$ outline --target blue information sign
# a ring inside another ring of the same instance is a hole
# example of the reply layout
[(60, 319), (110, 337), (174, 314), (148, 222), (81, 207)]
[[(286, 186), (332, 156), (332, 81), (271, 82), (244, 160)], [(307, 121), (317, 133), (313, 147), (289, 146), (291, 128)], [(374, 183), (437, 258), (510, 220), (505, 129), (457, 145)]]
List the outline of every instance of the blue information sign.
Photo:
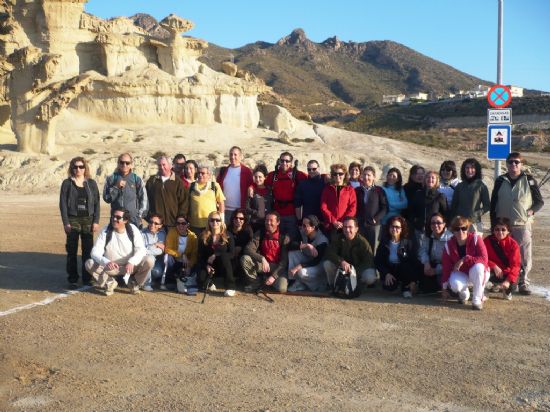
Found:
[(489, 125), (487, 129), (487, 156), (488, 160), (505, 160), (508, 155), (511, 151), (511, 125)]

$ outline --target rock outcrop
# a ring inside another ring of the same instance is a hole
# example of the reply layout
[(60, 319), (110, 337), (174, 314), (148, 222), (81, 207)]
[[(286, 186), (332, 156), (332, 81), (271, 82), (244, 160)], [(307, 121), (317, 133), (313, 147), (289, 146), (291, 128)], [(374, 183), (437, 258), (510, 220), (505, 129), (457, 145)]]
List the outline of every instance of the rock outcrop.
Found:
[(194, 27), (192, 22), (174, 15), (167, 16), (159, 25), (169, 36), (154, 36), (134, 24), (131, 18), (101, 19), (84, 12), (85, 0), (0, 0), (0, 53), (4, 58), (0, 64), (0, 126), (9, 118), (18, 143), (19, 150), (24, 152), (55, 153), (56, 119), (65, 109), (84, 113), (89, 117), (120, 123), (168, 122), (188, 124), (202, 124), (221, 123), (239, 127), (256, 128), (261, 117), (256, 103), (258, 94), (270, 90), (265, 84), (244, 72), (238, 71), (231, 75), (214, 71), (197, 60), (208, 46), (206, 41), (181, 35)]

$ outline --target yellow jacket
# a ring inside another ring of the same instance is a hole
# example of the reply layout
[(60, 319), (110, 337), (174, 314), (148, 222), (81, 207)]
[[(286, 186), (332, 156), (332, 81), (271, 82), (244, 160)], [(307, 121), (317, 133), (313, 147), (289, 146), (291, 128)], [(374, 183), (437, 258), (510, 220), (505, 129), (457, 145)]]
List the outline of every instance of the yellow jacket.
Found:
[[(198, 247), (198, 240), (196, 235), (192, 231), (188, 230), (187, 235), (187, 243), (186, 248), (184, 252), (188, 260), (191, 267), (195, 265), (197, 261)], [(176, 228), (170, 228), (165, 243), (165, 252), (170, 255), (179, 260), (180, 260), (180, 256), (178, 253), (178, 244), (179, 234)]]

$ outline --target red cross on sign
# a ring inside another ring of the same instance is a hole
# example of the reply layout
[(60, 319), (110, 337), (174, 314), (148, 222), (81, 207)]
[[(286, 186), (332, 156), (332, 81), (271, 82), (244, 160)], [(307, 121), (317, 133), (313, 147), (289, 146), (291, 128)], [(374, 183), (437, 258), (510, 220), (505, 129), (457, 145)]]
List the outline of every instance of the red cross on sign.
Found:
[(505, 108), (511, 103), (512, 97), (511, 89), (506, 86), (502, 85), (495, 85), (491, 87), (487, 95), (487, 99), (490, 105), (494, 108)]

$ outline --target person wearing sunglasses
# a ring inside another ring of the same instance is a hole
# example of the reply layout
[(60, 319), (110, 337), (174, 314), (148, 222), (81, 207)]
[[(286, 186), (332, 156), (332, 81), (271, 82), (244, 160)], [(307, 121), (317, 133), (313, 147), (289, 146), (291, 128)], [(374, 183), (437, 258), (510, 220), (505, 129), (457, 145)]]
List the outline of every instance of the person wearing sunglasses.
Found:
[(163, 220), (161, 216), (157, 214), (153, 214), (149, 216), (149, 222), (147, 227), (142, 230), (142, 235), (147, 252), (147, 254), (155, 259), (155, 263), (153, 268), (148, 274), (146, 281), (143, 287), (144, 290), (149, 292), (153, 290), (152, 284), (153, 280), (158, 281), (162, 276), (164, 265), (164, 254), (166, 233), (163, 229)]
[(68, 169), (68, 178), (61, 183), (59, 204), (63, 227), (66, 237), (66, 249), (67, 253), (66, 266), (69, 288), (77, 289), (79, 279), (77, 258), (79, 238), (81, 243), (82, 263), (82, 281), (84, 285), (91, 285), (91, 277), (85, 268), (85, 262), (89, 259), (93, 244), (93, 234), (99, 229), (100, 207), (99, 193), (97, 183), (91, 178), (88, 163), (83, 157), (75, 157), (70, 161)]
[(259, 164), (253, 169), (253, 183), (249, 186), (248, 191), (246, 210), (248, 216), (250, 216), (250, 224), (254, 232), (263, 228), (266, 214), (271, 211), (272, 199), (271, 189), (265, 185), (265, 179), (268, 174), (265, 165)]
[(240, 264), (240, 260), (243, 255), (245, 247), (250, 241), (253, 235), (253, 231), (248, 222), (248, 218), (245, 209), (240, 208), (233, 211), (231, 218), (231, 226), (229, 227), (229, 231), (233, 237), (235, 245), (233, 257), (231, 259), (233, 271), (236, 281), (244, 282), (244, 274)]
[(349, 175), (344, 164), (333, 164), (330, 168), (330, 174), (331, 178), (328, 185), (324, 187), (321, 197), (321, 212), (325, 234), (334, 231), (342, 231), (344, 217), (355, 217), (357, 210), (357, 202), (354, 188), (348, 184)]
[(175, 174), (178, 177), (183, 180), (185, 176), (184, 168), (187, 160), (184, 154), (180, 153), (179, 153), (174, 156), (174, 157), (172, 161), (172, 170)]
[(488, 262), (491, 276), (489, 280), (492, 283), (494, 292), (502, 291), (504, 299), (508, 300), (512, 300), (512, 290), (518, 279), (521, 265), (521, 259), (519, 245), (510, 234), (510, 221), (506, 218), (497, 218), (492, 229), (492, 234), (485, 238), (484, 241), (488, 255)]
[(439, 192), (443, 194), (447, 200), (447, 205), (451, 206), (453, 197), (456, 186), (460, 183), (457, 172), (456, 163), (452, 160), (446, 160), (441, 163), (439, 173), (440, 181), (439, 188)]
[(211, 179), (212, 173), (209, 166), (200, 165), (198, 169), (198, 180), (190, 185), (189, 192), (189, 221), (191, 226), (191, 230), (198, 236), (208, 225), (208, 217), (211, 212), (216, 211), (220, 213), (224, 218), (225, 204), (225, 196), (219, 184)]
[(301, 221), (304, 216), (314, 215), (321, 219), (320, 203), (323, 190), (326, 185), (326, 180), (327, 176), (322, 174), (318, 160), (313, 159), (308, 161), (307, 166), (307, 179), (300, 181), (297, 187), (294, 200), (294, 205), (298, 221)]
[(539, 187), (535, 179), (523, 170), (523, 158), (520, 152), (511, 152), (506, 159), (507, 172), (496, 179), (491, 196), (490, 209), (491, 224), (494, 228), (497, 218), (504, 217), (510, 220), (511, 236), (519, 243), (521, 258), (521, 267), (519, 282), (519, 293), (526, 295), (531, 294), (529, 275), (532, 267), (532, 227), (535, 214), (543, 207), (544, 203)]
[(482, 238), (478, 233), (470, 231), (471, 223), (467, 217), (456, 216), (450, 225), (453, 235), (444, 248), (442, 259), (442, 272), (441, 283), (443, 300), (447, 300), (449, 295), (448, 288), (458, 295), (459, 303), (465, 304), (470, 297), (469, 287), (473, 286), (472, 297), (472, 310), (482, 310), (483, 303), (486, 299), (484, 292), (485, 286), (489, 279), (488, 260), (486, 248)]
[[(199, 286), (204, 289), (207, 287), (208, 279), (223, 278), (225, 287), (224, 297), (234, 297), (236, 293), (236, 284), (231, 260), (234, 255), (235, 251), (234, 241), (233, 237), (227, 230), (221, 214), (216, 211), (212, 211), (208, 216), (208, 225), (200, 236), (198, 251), (198, 276)], [(209, 287), (211, 292), (216, 290), (216, 286), (213, 281)]]
[[(182, 293), (187, 293), (189, 288), (197, 285), (193, 275), (196, 270), (197, 257), (198, 251), (198, 238), (189, 228), (189, 222), (186, 215), (178, 215), (175, 220), (176, 226), (169, 229), (166, 239), (165, 248), (166, 255), (165, 260), (166, 270), (165, 285), (167, 289), (175, 289), (179, 283), (178, 290)], [(186, 279), (185, 283), (180, 279)]]
[(142, 217), (145, 217), (148, 207), (148, 201), (147, 194), (142, 178), (133, 172), (133, 157), (128, 153), (124, 153), (118, 156), (117, 162), (117, 166), (114, 173), (106, 177), (103, 193), (103, 200), (107, 203), (111, 205), (111, 210), (118, 208), (123, 208), (129, 211), (130, 215), (130, 222), (139, 228), (142, 226)]

